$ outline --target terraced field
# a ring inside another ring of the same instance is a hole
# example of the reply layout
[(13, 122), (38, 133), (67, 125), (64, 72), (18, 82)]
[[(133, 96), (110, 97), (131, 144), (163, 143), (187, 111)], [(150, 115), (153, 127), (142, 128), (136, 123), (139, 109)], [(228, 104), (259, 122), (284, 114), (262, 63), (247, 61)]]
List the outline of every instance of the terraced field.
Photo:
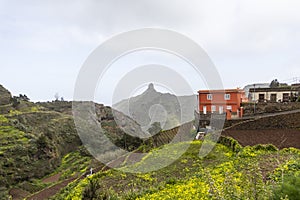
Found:
[[(190, 143), (190, 148), (177, 160), (172, 164), (159, 170), (145, 173), (127, 173), (116, 170), (101, 171), (87, 178), (71, 183), (51, 199), (75, 199), (94, 198), (103, 199), (107, 198), (116, 199), (225, 199), (279, 199), (289, 194), (291, 198), (295, 193), (287, 191), (283, 188), (281, 180), (287, 180), (291, 177), (298, 177), (300, 180), (300, 151), (294, 148), (278, 150), (272, 145), (264, 146), (260, 145), (252, 147), (243, 148), (231, 139), (226, 139), (224, 144), (217, 144), (213, 151), (207, 156), (203, 158), (198, 156), (199, 150), (202, 144), (202, 141), (195, 141)], [(152, 150), (148, 156), (144, 158), (139, 162), (135, 163), (133, 167), (146, 166), (150, 167), (157, 157), (170, 157), (174, 151), (183, 147), (188, 143), (183, 142), (162, 147)], [(159, 151), (162, 148), (167, 150), (163, 152)], [(231, 144), (235, 144), (233, 150)]]

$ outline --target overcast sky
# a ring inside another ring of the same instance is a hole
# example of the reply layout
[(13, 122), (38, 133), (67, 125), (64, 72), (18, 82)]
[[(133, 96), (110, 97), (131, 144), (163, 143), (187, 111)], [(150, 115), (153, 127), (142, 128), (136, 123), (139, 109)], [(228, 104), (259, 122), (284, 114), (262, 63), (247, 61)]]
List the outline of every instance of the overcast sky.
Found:
[[(269, 82), (274, 78), (289, 82), (295, 77), (300, 77), (300, 0), (205, 0), (105, 0), (72, 0), (58, 1), (51, 0), (33, 1), (0, 0), (0, 83), (10, 90), (15, 95), (26, 94), (33, 100), (53, 100), (56, 91), (66, 99), (72, 99), (75, 81), (81, 66), (91, 52), (105, 40), (121, 32), (147, 27), (164, 28), (174, 30), (187, 36), (199, 44), (207, 53), (217, 68), (222, 78), (225, 88), (231, 88), (242, 87), (250, 83)], [(193, 85), (196, 91), (203, 86)]]

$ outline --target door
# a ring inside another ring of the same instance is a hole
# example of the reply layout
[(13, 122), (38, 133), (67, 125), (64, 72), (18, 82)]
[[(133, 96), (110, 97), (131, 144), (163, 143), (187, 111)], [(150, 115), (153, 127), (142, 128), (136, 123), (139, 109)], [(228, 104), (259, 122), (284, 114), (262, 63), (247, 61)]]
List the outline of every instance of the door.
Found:
[(265, 94), (259, 94), (259, 102), (264, 102), (265, 100)]
[(223, 114), (224, 110), (224, 107), (223, 106), (219, 106), (219, 114)]
[(203, 114), (207, 114), (207, 107), (205, 106), (203, 106)]
[(275, 94), (271, 94), (271, 98), (270, 101), (272, 102), (276, 102), (277, 100), (277, 95)]
[(211, 106), (211, 111), (212, 113), (216, 112), (216, 106), (214, 105)]

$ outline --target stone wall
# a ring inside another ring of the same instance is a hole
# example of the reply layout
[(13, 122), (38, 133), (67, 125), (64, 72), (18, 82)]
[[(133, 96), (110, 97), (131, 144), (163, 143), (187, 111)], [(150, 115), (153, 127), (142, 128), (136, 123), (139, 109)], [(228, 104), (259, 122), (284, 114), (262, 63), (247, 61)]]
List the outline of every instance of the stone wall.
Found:
[[(284, 111), (288, 111), (298, 109), (300, 109), (300, 102), (289, 102), (285, 103), (258, 103), (255, 105), (256, 109), (256, 114), (269, 113), (274, 113)], [(246, 103), (243, 105), (244, 109), (244, 116), (248, 116), (253, 115), (254, 111), (254, 104), (252, 103)]]
[(300, 129), (300, 112), (297, 113), (287, 114), (261, 118), (250, 120), (237, 120), (227, 121), (225, 127), (228, 127), (234, 124), (236, 124), (240, 122), (245, 121), (245, 123), (241, 123), (240, 125), (237, 125), (230, 129), (231, 130), (266, 130), (287, 129)]

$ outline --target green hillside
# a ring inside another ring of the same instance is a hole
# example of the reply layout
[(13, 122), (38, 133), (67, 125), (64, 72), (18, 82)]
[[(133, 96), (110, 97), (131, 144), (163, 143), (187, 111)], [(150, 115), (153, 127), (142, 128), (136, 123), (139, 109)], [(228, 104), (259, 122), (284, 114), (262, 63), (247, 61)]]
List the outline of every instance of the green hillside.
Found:
[[(116, 114), (121, 120), (121, 125), (135, 131), (141, 131), (139, 126), (135, 121), (119, 112), (115, 112), (109, 107), (99, 104), (95, 104), (96, 118), (100, 121), (105, 133), (116, 145), (132, 152), (148, 152), (147, 156), (139, 157), (131, 153), (116, 160), (113, 166), (129, 172), (135, 169), (141, 171), (154, 170), (158, 165), (163, 168), (145, 173), (126, 173), (116, 169), (109, 169), (91, 156), (81, 142), (76, 131), (72, 114), (72, 102), (60, 101), (32, 103), (25, 95), (14, 96), (0, 85), (0, 199), (29, 199), (67, 199), (71, 200), (82, 199), (282, 199), (296, 199), (300, 196), (299, 192), (300, 182), (300, 150), (293, 148), (279, 150), (272, 145), (258, 145), (251, 147), (241, 147), (236, 140), (225, 137), (221, 137), (219, 142), (211, 153), (203, 158), (198, 157), (202, 141), (184, 142), (186, 137), (195, 137), (195, 132), (191, 132), (191, 124), (182, 124), (183, 133), (175, 143), (166, 145), (178, 134), (178, 127), (168, 130), (162, 130), (156, 135), (148, 140), (144, 140), (125, 134), (113, 118)], [(184, 150), (187, 145), (191, 145), (187, 151), (178, 159), (168, 165), (165, 164), (171, 159), (175, 158), (178, 151)], [(93, 168), (93, 175), (87, 176)]]
[[(259, 145), (252, 147), (240, 147), (237, 142), (231, 139), (223, 138), (221, 144), (217, 144), (213, 151), (207, 156), (201, 159), (198, 155), (202, 142), (198, 141), (191, 142), (189, 150), (179, 159), (172, 164), (160, 170), (143, 174), (134, 174), (126, 173), (116, 170), (111, 170), (99, 172), (82, 180), (76, 181), (70, 184), (52, 199), (142, 199), (231, 199), (279, 199), (282, 197), (286, 199), (294, 199), (299, 196), (300, 191), (298, 189), (300, 178), (300, 151), (293, 148), (278, 150), (272, 145), (263, 146)], [(134, 164), (136, 168), (145, 164), (149, 166), (161, 148), (151, 150), (150, 155), (144, 158), (138, 163)], [(165, 146), (168, 149), (161, 156), (170, 157), (175, 150), (180, 148), (187, 143), (178, 143)], [(295, 181), (296, 185), (292, 185)]]
[(20, 101), (18, 106), (8, 105), (6, 106), (9, 107), (9, 112), (0, 114), (0, 195), (3, 196), (7, 195), (9, 189), (15, 186), (27, 188), (27, 192), (32, 192), (37, 191), (43, 187), (34, 183), (36, 179), (40, 179), (48, 174), (52, 173), (60, 164), (63, 156), (70, 152), (76, 151), (81, 144), (81, 142), (76, 133), (73, 121), (70, 116), (48, 110), (42, 107), (38, 106), (26, 101)]
[[(95, 161), (83, 146), (81, 141), (77, 134), (72, 114), (72, 102), (60, 101), (32, 103), (26, 95), (12, 96), (10, 92), (0, 85), (0, 199), (6, 199), (11, 196), (15, 199), (21, 199), (43, 190), (64, 181), (77, 178), (88, 172), (90, 167), (95, 166), (99, 166), (99, 162)], [(118, 127), (113, 118), (111, 108), (99, 104), (95, 104), (98, 121), (101, 120), (102, 126), (108, 137), (118, 145), (123, 147), (124, 132)], [(126, 136), (127, 139), (126, 144), (126, 149), (136, 149), (142, 141)], [(128, 123), (134, 124), (133, 121), (127, 120)], [(48, 179), (52, 180), (52, 176), (54, 181), (47, 181)]]

